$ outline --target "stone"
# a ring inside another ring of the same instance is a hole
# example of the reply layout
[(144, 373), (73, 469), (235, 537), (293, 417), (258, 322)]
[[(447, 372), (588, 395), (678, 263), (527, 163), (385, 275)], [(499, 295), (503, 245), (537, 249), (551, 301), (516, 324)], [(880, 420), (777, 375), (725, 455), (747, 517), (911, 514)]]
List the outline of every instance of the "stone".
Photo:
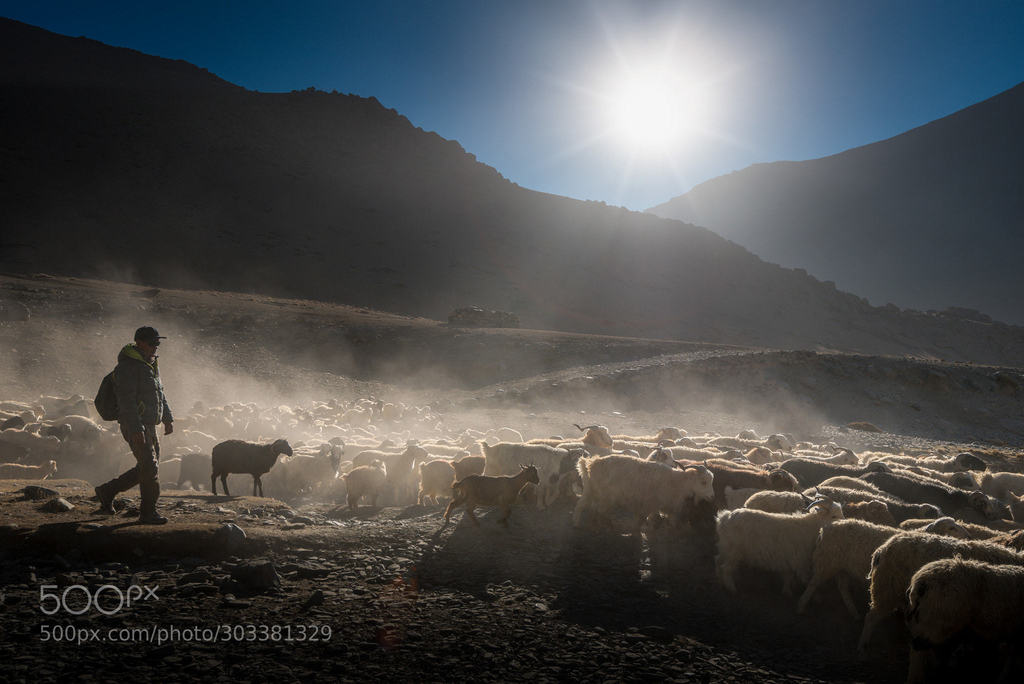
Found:
[(30, 485), (21, 490), (20, 490), (26, 500), (41, 500), (59, 496), (59, 492), (53, 489), (48, 488), (36, 485)]
[(40, 508), (45, 512), (58, 513), (68, 512), (74, 509), (76, 507), (62, 497), (50, 500)]
[(280, 587), (280, 578), (272, 561), (268, 560), (254, 560), (243, 562), (231, 569), (231, 578), (237, 582), (246, 590), (250, 592), (259, 592)]
[(220, 526), (215, 534), (215, 540), (218, 546), (228, 553), (235, 553), (241, 549), (245, 544), (246, 540), (246, 533), (238, 526), (233, 523), (225, 523)]

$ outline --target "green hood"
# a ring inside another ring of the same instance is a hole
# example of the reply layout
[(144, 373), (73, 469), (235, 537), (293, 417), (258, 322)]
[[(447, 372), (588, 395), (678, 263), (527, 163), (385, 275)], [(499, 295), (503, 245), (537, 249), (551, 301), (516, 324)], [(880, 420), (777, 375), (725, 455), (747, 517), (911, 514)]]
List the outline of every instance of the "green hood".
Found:
[(125, 357), (136, 360), (145, 364), (151, 368), (155, 375), (159, 376), (158, 363), (158, 359), (154, 358), (154, 360), (151, 364), (146, 361), (137, 347), (134, 343), (129, 343), (123, 347), (118, 358)]

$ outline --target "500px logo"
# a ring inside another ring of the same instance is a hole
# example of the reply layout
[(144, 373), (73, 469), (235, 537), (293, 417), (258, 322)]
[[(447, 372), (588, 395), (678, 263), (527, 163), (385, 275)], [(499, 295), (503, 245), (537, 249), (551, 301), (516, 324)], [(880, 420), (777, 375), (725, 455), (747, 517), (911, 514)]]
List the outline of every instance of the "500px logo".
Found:
[(130, 585), (125, 591), (111, 584), (101, 585), (92, 592), (88, 586), (77, 584), (64, 588), (62, 592), (57, 593), (58, 585), (40, 585), (40, 611), (46, 615), (51, 616), (63, 611), (72, 615), (82, 615), (92, 608), (105, 615), (112, 615), (135, 603), (159, 599), (156, 593), (160, 586)]

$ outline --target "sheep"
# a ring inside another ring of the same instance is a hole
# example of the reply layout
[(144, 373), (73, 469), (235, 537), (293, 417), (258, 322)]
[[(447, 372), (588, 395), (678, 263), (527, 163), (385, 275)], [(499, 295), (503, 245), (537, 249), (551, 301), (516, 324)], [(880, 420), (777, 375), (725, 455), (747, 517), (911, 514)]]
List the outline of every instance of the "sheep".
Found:
[(718, 537), (717, 571), (724, 587), (732, 593), (736, 592), (734, 573), (741, 563), (782, 575), (783, 593), (792, 596), (793, 578), (805, 583), (811, 575), (811, 560), (820, 528), (834, 520), (842, 519), (843, 515), (839, 504), (823, 499), (815, 499), (803, 515), (780, 514), (745, 508), (720, 512), (715, 520)]
[(512, 505), (523, 488), (528, 484), (539, 484), (540, 480), (538, 469), (532, 465), (521, 465), (519, 473), (513, 476), (498, 476), (472, 475), (455, 483), (452, 487), (452, 498), (444, 512), (444, 527), (450, 522), (451, 515), (458, 506), (464, 506), (466, 514), (476, 527), (479, 523), (474, 513), (475, 507), (483, 505), (494, 505), (502, 507), (502, 514), (498, 521), (502, 526), (507, 527)]
[(370, 497), (372, 507), (376, 507), (378, 498), (386, 486), (386, 474), (384, 464), (379, 460), (370, 465), (359, 466), (342, 476), (345, 482), (347, 490), (347, 502), (350, 509), (354, 511), (358, 509), (358, 502), (364, 496)]
[(944, 485), (935, 481), (928, 482), (910, 475), (880, 472), (864, 474), (863, 479), (903, 500), (930, 503), (940, 508), (943, 512), (960, 516), (974, 516), (979, 513), (988, 519), (999, 518), (1001, 511), (994, 501), (980, 491), (970, 493)]
[(418, 465), (429, 459), (428, 451), (417, 445), (410, 443), (402, 453), (391, 457), (385, 462), (386, 472), (386, 479), (393, 496), (394, 504), (399, 505), (410, 503), (415, 499), (418, 482)]
[(485, 467), (485, 458), (482, 456), (467, 456), (453, 462), (453, 466), (455, 470), (455, 479), (459, 480), (463, 479), (469, 475), (480, 475), (484, 473)]
[(907, 683), (928, 681), (933, 672), (930, 663), (934, 648), (947, 645), (965, 631), (994, 643), (1006, 640), (1018, 643), (1024, 631), (1024, 567), (1017, 565), (993, 564), (957, 557), (933, 561), (921, 566), (911, 579), (907, 593), (907, 611), (906, 624), (911, 637), (910, 660)]
[(960, 453), (952, 459), (941, 457), (932, 457), (920, 458), (903, 454), (898, 455), (890, 454), (880, 454), (869, 452), (862, 455), (867, 462), (885, 462), (891, 464), (922, 467), (938, 471), (945, 472), (972, 470), (985, 470), (987, 466), (981, 459), (967, 452)]
[(159, 477), (161, 481), (167, 484), (167, 486), (176, 485), (180, 475), (181, 461), (181, 457), (176, 457), (159, 461)]
[(926, 468), (914, 466), (893, 468), (893, 472), (899, 474), (910, 474), (931, 481), (936, 481), (949, 486), (970, 491), (980, 490), (980, 483), (972, 471), (942, 472)]
[(213, 446), (211, 464), (211, 489), (213, 494), (217, 495), (216, 480), (220, 476), (225, 495), (230, 496), (227, 486), (227, 475), (233, 473), (247, 473), (253, 475), (253, 497), (259, 487), (259, 496), (264, 496), (261, 476), (269, 471), (276, 462), (279, 455), (284, 454), (291, 456), (293, 452), (291, 447), (285, 439), (279, 439), (269, 444), (259, 444), (237, 440), (228, 440)]
[(50, 460), (46, 463), (41, 465), (29, 465), (14, 463), (8, 463), (0, 464), (0, 479), (15, 479), (38, 480), (48, 479), (56, 473), (57, 469), (57, 462), (54, 460)]
[(567, 450), (540, 444), (517, 444), (504, 442), (491, 446), (481, 440), (480, 445), (484, 455), (485, 463), (484, 475), (492, 476), (518, 474), (517, 467), (524, 463), (536, 466), (541, 478), (537, 488), (537, 509), (544, 509), (554, 497), (560, 475), (574, 467), (577, 459), (583, 454), (583, 450)]
[(772, 450), (763, 446), (758, 446), (751, 449), (744, 454), (745, 459), (751, 463), (757, 465), (763, 465), (780, 460)]
[(766, 490), (757, 490), (744, 502), (743, 507), (768, 512), (789, 514), (804, 511), (813, 499), (808, 497), (804, 493)]
[(307, 491), (312, 493), (330, 484), (337, 477), (342, 449), (330, 448), (320, 454), (310, 456), (296, 455), (280, 462), (272, 473), (273, 491), (281, 498), (294, 498)]
[(582, 440), (583, 447), (588, 453), (605, 455), (611, 452), (614, 447), (614, 442), (606, 426), (600, 425), (592, 425), (583, 427), (574, 423), (575, 427), (585, 434)]
[(452, 486), (456, 480), (456, 470), (450, 461), (437, 459), (419, 464), (420, 482), (417, 500), (418, 505), (423, 505), (427, 498), (432, 499), (434, 505), (438, 504), (440, 496), (451, 497)]
[(765, 441), (765, 447), (772, 450), (787, 452), (792, 451), (795, 445), (795, 441), (791, 435), (777, 433), (769, 436)]
[(823, 487), (836, 487), (846, 489), (854, 489), (870, 493), (876, 495), (884, 495), (883, 491), (879, 488), (858, 477), (842, 476), (834, 476), (822, 481), (816, 486)]
[(1018, 524), (1024, 524), (1024, 494), (1016, 497), (1009, 496), (1009, 509), (1011, 516), (1011, 520)]
[(701, 465), (680, 466), (676, 469), (668, 469), (654, 462), (626, 455), (610, 455), (603, 457), (587, 457), (579, 459), (577, 468), (582, 484), (582, 494), (574, 509), (573, 525), (579, 527), (584, 513), (591, 509), (603, 514), (617, 508), (623, 508), (636, 516), (636, 533), (649, 517), (658, 513), (665, 513), (671, 518), (679, 519), (691, 512), (702, 502), (709, 502), (714, 499), (713, 472)]
[(886, 502), (877, 500), (851, 502), (842, 504), (844, 514), (846, 518), (858, 519), (893, 528), (897, 527), (898, 523), (889, 506)]
[(860, 618), (860, 613), (850, 593), (849, 581), (851, 577), (863, 581), (870, 569), (871, 557), (875, 550), (901, 530), (861, 520), (843, 519), (823, 527), (819, 534), (812, 557), (812, 575), (795, 608), (798, 613), (804, 613), (809, 601), (823, 584), (834, 577), (845, 607), (855, 620)]
[(840, 476), (859, 477), (866, 473), (889, 470), (888, 466), (881, 463), (870, 463), (862, 467), (837, 465), (823, 462), (816, 459), (792, 458), (781, 463), (780, 468), (794, 475), (804, 487), (812, 487), (831, 477)]
[(981, 476), (979, 484), (981, 491), (988, 495), (1007, 502), (1011, 494), (1015, 497), (1024, 494), (1024, 474), (1007, 472), (999, 472), (993, 473), (989, 472)]
[[(1006, 533), (1006, 531), (983, 525), (965, 522), (961, 520), (955, 520), (951, 517), (947, 516), (935, 520), (923, 519), (908, 519), (898, 524), (901, 529), (910, 531), (917, 530), (925, 530), (967, 539), (984, 540), (991, 539)], [(950, 525), (951, 522), (955, 524), (957, 529), (953, 529)]]
[[(714, 475), (714, 483), (715, 503), (717, 508), (722, 509), (726, 507), (725, 490), (726, 486), (736, 489), (747, 488), (764, 489), (776, 491), (798, 491), (800, 483), (789, 473), (779, 469), (765, 470), (718, 459), (711, 459), (704, 462)], [(696, 465), (692, 462), (676, 461), (684, 466)]]
[(199, 453), (188, 453), (181, 456), (179, 475), (177, 482), (177, 486), (180, 490), (185, 482), (190, 482), (193, 488), (197, 488), (205, 482), (207, 475), (212, 469), (210, 455)]
[[(731, 487), (724, 488), (724, 495), (726, 503), (726, 508), (730, 510), (742, 507), (754, 496), (765, 491), (757, 488), (744, 488), (734, 489)], [(787, 494), (780, 492), (768, 492), (772, 494)]]
[(879, 547), (872, 556), (869, 575), (871, 600), (858, 643), (858, 651), (863, 655), (877, 625), (886, 617), (895, 612), (906, 613), (906, 593), (913, 575), (917, 570), (930, 561), (953, 557), (958, 554), (968, 559), (997, 563), (1024, 565), (1024, 555), (987, 541), (960, 540), (921, 532), (899, 532)]

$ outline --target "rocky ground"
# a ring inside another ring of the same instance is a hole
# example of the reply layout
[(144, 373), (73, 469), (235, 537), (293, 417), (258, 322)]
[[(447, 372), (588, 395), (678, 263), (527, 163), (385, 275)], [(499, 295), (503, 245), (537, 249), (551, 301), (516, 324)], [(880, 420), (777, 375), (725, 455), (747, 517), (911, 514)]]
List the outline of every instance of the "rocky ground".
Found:
[[(713, 540), (698, 530), (657, 529), (641, 538), (608, 530), (573, 529), (568, 508), (544, 513), (523, 504), (514, 509), (508, 531), (484, 513), (479, 529), (457, 516), (443, 529), (439, 506), (363, 508), (353, 513), (334, 502), (282, 502), (245, 496), (217, 497), (197, 491), (165, 491), (160, 504), (171, 523), (158, 528), (135, 525), (130, 513), (137, 500), (129, 491), (124, 512), (110, 518), (93, 514), (90, 483), (74, 480), (41, 482), (57, 494), (26, 497), (27, 482), (2, 481), (0, 497), (0, 657), (7, 680), (73, 679), (433, 681), (475, 680), (775, 682), (790, 681), (902, 681), (907, 651), (894, 624), (890, 642), (858, 661), (854, 648), (860, 628), (828, 591), (808, 615), (797, 616), (772, 577), (743, 576), (739, 596), (725, 595), (713, 574)], [(451, 429), (513, 426), (532, 436), (573, 433), (572, 422), (600, 422), (621, 433), (648, 434), (666, 424), (696, 432), (781, 431), (855, 448), (927, 453), (969, 450), (1021, 470), (1024, 441), (1024, 379), (1019, 370), (911, 359), (767, 350), (527, 331), (456, 330), (434, 322), (358, 310), (219, 293), (151, 292), (141, 288), (42, 278), (0, 280), (29, 314), (0, 323), (0, 373), (6, 399), (30, 400), (42, 393), (92, 393), (134, 325), (152, 322), (172, 336), (161, 350), (167, 388), (177, 406), (238, 400), (274, 401), (378, 396), (430, 402)], [(117, 608), (118, 591), (156, 586), (156, 597)], [(57, 497), (74, 507), (70, 511), (48, 510)], [(877, 432), (850, 429), (854, 422), (877, 425)], [(97, 594), (104, 611), (84, 603)]]
[[(165, 492), (161, 505), (172, 521), (164, 528), (139, 527), (124, 513), (111, 518), (94, 515), (87, 486), (79, 481), (55, 481), (48, 485), (76, 508), (58, 517), (41, 511), (43, 501), (23, 499), (24, 483), (10, 482), (0, 500), (4, 516), (0, 653), (15, 681), (96, 674), (173, 680), (216, 679), (494, 681), (552, 680), (807, 681), (897, 681), (901, 675), (898, 649), (859, 663), (852, 652), (858, 629), (830, 597), (814, 614), (797, 619), (790, 604), (753, 576), (738, 599), (723, 595), (713, 578), (710, 539), (691, 531), (659, 530), (642, 539), (609, 531), (573, 530), (567, 509), (542, 513), (524, 505), (516, 509), (507, 531), (485, 513), (478, 529), (464, 520), (443, 527), (439, 507), (367, 508), (354, 512), (324, 503), (296, 509), (253, 497), (216, 497), (194, 492)], [(133, 586), (154, 588), (157, 596), (118, 610), (119, 593)], [(235, 548), (216, 532), (230, 521), (246, 532), (246, 540)], [(107, 616), (93, 606), (86, 610), (86, 595), (96, 595)]]

